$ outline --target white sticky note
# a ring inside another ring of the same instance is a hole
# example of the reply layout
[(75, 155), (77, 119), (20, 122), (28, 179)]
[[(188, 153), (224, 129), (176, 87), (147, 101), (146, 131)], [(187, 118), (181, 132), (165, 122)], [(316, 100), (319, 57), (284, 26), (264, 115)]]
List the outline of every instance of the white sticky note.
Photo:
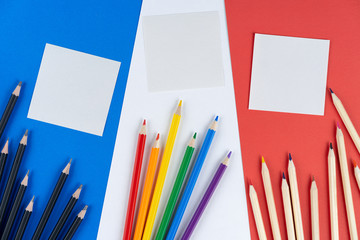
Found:
[(324, 109), (326, 89), (329, 49), (330, 41), (326, 40), (305, 38), (290, 37), (260, 34), (255, 34), (251, 80), (249, 109), (281, 112), (307, 114), (316, 115), (324, 115)]
[(121, 63), (115, 61), (72, 50), (50, 44), (46, 44), (36, 84), (32, 98), (28, 115), (29, 118), (72, 129), (100, 136), (102, 136), (106, 121), (117, 77)]
[(222, 60), (219, 17), (218, 12), (202, 12), (200, 13), (194, 13), (174, 14), (154, 16), (147, 16), (143, 17), (143, 27), (145, 50), (148, 90), (152, 92), (160, 91), (218, 87), (224, 85), (224, 74)]

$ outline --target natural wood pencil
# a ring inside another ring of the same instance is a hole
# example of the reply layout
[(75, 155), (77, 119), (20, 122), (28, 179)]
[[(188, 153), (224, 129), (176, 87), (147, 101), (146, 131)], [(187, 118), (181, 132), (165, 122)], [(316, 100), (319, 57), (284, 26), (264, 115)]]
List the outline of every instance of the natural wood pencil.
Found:
[(354, 166), (354, 174), (360, 191), (360, 170), (355, 160), (353, 160)]
[(34, 199), (34, 195), (31, 200), (27, 206), (24, 212), (20, 221), (20, 223), (14, 239), (15, 240), (20, 240), (22, 239), (28, 223), (33, 210)]
[(87, 204), (79, 213), (71, 225), (69, 229), (64, 238), (64, 240), (68, 240), (72, 239), (72, 238), (80, 225), (84, 218), (88, 208)]
[(331, 142), (329, 147), (328, 162), (328, 168), (329, 190), (329, 196), (330, 208), (331, 236), (331, 240), (339, 240), (339, 234), (338, 217), (337, 196), (336, 175), (336, 163), (335, 156), (332, 144)]
[(258, 234), (260, 240), (265, 240), (267, 239), (263, 221), (259, 204), (258, 198), (255, 189), (251, 183), (249, 186), (249, 192), (250, 200), (253, 212), (256, 225)]
[(8, 155), (8, 149), (9, 139), (8, 139), (5, 144), (1, 152), (0, 157), (0, 183), (3, 175), (3, 174), (6, 162)]
[(312, 236), (312, 240), (318, 240), (320, 239), (319, 220), (319, 215), (318, 196), (318, 191), (316, 183), (314, 178), (314, 176), (311, 184), (310, 193), (311, 212), (311, 216)]
[(296, 240), (295, 233), (292, 210), (290, 192), (289, 186), (288, 184), (285, 177), (285, 173), (283, 173), (282, 178), (282, 183), (281, 188), (282, 192), (283, 204), (284, 208), (285, 218), (287, 233), (288, 240)]

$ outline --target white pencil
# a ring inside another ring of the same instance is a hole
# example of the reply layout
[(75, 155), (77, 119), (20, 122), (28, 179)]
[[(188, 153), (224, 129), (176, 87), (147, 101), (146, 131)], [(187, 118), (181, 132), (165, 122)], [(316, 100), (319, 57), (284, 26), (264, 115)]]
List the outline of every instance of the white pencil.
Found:
[(291, 204), (290, 191), (288, 184), (285, 177), (285, 176), (284, 172), (282, 178), (282, 183), (281, 187), (282, 193), (283, 202), (285, 217), (287, 233), (288, 240), (294, 240), (296, 239), (295, 234), (293, 218), (292, 209)]
[(257, 194), (252, 184), (250, 184), (249, 189), (249, 194), (253, 212), (257, 229), (258, 235), (260, 240), (265, 240), (267, 239), (263, 221), (260, 208), (258, 199)]
[(355, 160), (353, 160), (354, 168), (354, 174), (360, 191), (360, 170)]
[(264, 157), (262, 157), (262, 171), (261, 169), (263, 183), (265, 192), (268, 210), (270, 218), (270, 221), (272, 229), (273, 239), (276, 240), (280, 240), (281, 238), (280, 230), (278, 220), (275, 203), (273, 193), (270, 175), (268, 168), (264, 159)]
[(345, 143), (343, 134), (341, 129), (340, 128), (339, 123), (337, 127), (336, 137), (339, 157), (340, 166), (343, 188), (345, 201), (346, 209), (351, 240), (356, 240), (358, 239), (354, 209), (352, 195), (349, 175), (347, 159), (346, 154)]
[(335, 156), (332, 144), (331, 142), (330, 144), (328, 156), (328, 170), (329, 192), (330, 211), (331, 227), (331, 240), (339, 240), (339, 235), (338, 218), (337, 197), (336, 175), (336, 163)]
[(353, 124), (344, 107), (341, 101), (335, 94), (330, 87), (330, 90), (332, 98), (333, 103), (344, 124), (356, 147), (359, 153), (360, 153), (360, 138)]
[(290, 186), (292, 202), (293, 211), (295, 227), (296, 234), (297, 240), (304, 240), (304, 236), (303, 225), (302, 220), (300, 203), (299, 196), (297, 179), (295, 166), (292, 160), (291, 154), (289, 154), (289, 161), (288, 170)]
[(311, 213), (311, 218), (312, 236), (312, 240), (318, 240), (320, 239), (319, 220), (319, 215), (318, 196), (318, 191), (316, 183), (314, 178), (314, 176), (311, 184), (310, 193)]

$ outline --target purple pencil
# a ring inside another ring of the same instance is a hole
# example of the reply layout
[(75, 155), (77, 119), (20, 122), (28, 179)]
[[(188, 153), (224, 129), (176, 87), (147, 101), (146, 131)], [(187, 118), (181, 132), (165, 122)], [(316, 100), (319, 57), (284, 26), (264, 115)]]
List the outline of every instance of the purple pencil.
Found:
[(227, 155), (225, 159), (222, 161), (215, 174), (204, 195), (196, 210), (189, 223), (184, 233), (181, 238), (181, 240), (186, 240), (190, 239), (191, 236), (204, 211), (215, 190), (221, 179), (228, 165), (232, 152), (230, 151)]

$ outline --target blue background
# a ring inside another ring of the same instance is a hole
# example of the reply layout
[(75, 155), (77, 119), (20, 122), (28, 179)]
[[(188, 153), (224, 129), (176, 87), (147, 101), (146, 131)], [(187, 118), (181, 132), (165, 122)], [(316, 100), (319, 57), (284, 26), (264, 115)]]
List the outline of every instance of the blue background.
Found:
[[(6, 166), (6, 173), (1, 182), (0, 187), (2, 193), (5, 181), (19, 142), (25, 130), (29, 128), (29, 138), (27, 147), (15, 186), (16, 189), (26, 172), (30, 168), (29, 186), (27, 190), (17, 218), (17, 225), (24, 208), (30, 200), (32, 195), (36, 195), (34, 209), (23, 239), (30, 239), (34, 231), (57, 180), (69, 159), (73, 158), (69, 176), (43, 234), (41, 239), (47, 239), (70, 197), (80, 184), (84, 184), (83, 191), (66, 225), (66, 231), (70, 223), (85, 204), (89, 205), (88, 213), (73, 239), (95, 239), (97, 234), (113, 152), (114, 146), (123, 100), (141, 6), (141, 0), (99, 0), (77, 1), (15, 0), (17, 1), (3, 0), (0, 4), (0, 115), (19, 80), (24, 82), (20, 97), (0, 142), (1, 149), (6, 139), (10, 138), (10, 151)], [(28, 110), (46, 42), (52, 44), (122, 62), (105, 127), (103, 137), (93, 135), (33, 120), (27, 118)]]

